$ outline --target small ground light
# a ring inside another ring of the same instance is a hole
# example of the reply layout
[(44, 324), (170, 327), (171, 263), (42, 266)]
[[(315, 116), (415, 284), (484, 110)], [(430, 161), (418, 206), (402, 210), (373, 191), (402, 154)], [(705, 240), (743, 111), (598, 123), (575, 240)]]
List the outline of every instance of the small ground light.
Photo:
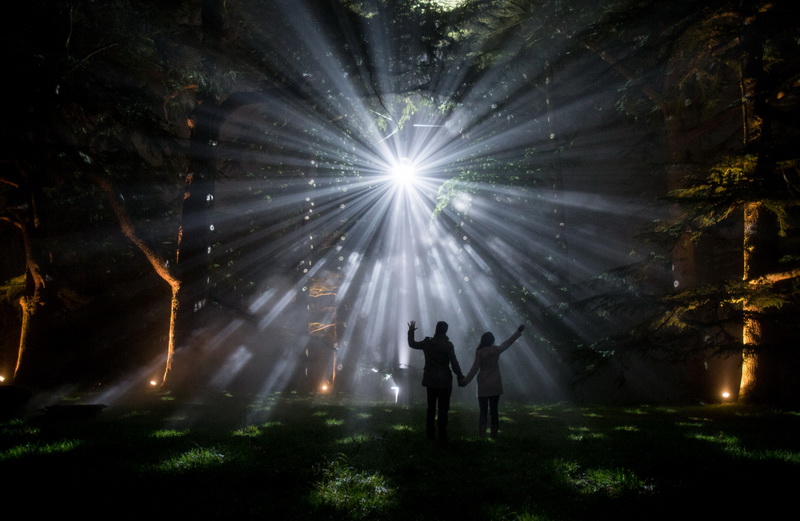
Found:
[(0, 382), (4, 382), (5, 381), (5, 377), (4, 376), (0, 376)]
[(155, 386), (157, 385), (157, 381), (156, 380), (152, 380), (149, 382), (151, 386)]
[(327, 383), (323, 383), (320, 388), (322, 392), (326, 392), (329, 390), (329, 386)]
[(399, 390), (400, 390), (398, 386), (393, 386), (390, 388), (394, 391), (395, 395), (395, 401), (397, 404), (399, 395)]
[(730, 393), (727, 391), (723, 391), (721, 395), (723, 399), (725, 399), (726, 400), (730, 398)]

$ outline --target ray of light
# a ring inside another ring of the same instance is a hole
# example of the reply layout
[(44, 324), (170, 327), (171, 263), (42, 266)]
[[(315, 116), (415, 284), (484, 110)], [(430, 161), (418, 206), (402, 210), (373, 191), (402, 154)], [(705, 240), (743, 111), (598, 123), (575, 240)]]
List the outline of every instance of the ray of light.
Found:
[[(492, 330), (499, 340), (512, 333), (520, 322), (541, 318), (542, 311), (557, 303), (563, 286), (618, 264), (628, 252), (623, 243), (599, 238), (598, 221), (647, 215), (635, 196), (611, 196), (595, 190), (613, 167), (609, 157), (600, 157), (590, 166), (582, 166), (580, 182), (568, 179), (579, 169), (558, 173), (548, 161), (554, 145), (552, 121), (566, 121), (598, 101), (600, 94), (565, 101), (550, 114), (532, 114), (530, 106), (545, 106), (528, 76), (487, 69), (448, 112), (421, 104), (412, 118), (401, 123), (402, 106), (388, 66), (399, 52), (375, 18), (368, 26), (370, 48), (366, 48), (343, 19), (333, 20), (348, 45), (333, 42), (309, 2), (280, 2), (282, 13), (291, 23), (286, 39), (309, 51), (307, 61), (293, 60), (289, 49), (284, 61), (287, 76), (305, 79), (300, 93), (268, 92), (228, 116), (220, 131), (219, 162), (226, 172), (215, 188), (215, 231), (226, 240), (216, 248), (230, 252), (230, 266), (219, 269), (220, 278), (237, 279), (256, 288), (241, 309), (252, 317), (247, 327), (223, 328), (205, 342), (208, 353), (228, 344), (228, 353), (215, 354), (214, 386), (228, 386), (249, 378), (261, 394), (287, 389), (296, 374), (321, 379), (348, 379), (356, 385), (360, 368), (396, 371), (398, 367), (420, 370), (423, 358), (406, 346), (406, 321), (416, 320), (421, 334), (430, 335), (437, 320), (447, 320), (463, 370), (467, 371), (482, 331)], [(558, 397), (558, 384), (551, 361), (536, 343), (537, 323), (529, 323), (529, 331), (507, 355), (508, 387), (524, 394)], [(474, 58), (465, 55), (461, 66), (431, 79), (436, 100), (452, 97), (466, 77)], [(588, 131), (562, 158), (587, 157), (602, 149), (614, 149), (616, 136), (600, 131)], [(403, 184), (393, 183), (392, 170), (416, 171)], [(584, 219), (571, 225), (571, 235), (566, 237), (565, 219)], [(565, 320), (564, 327), (579, 333), (582, 326)], [(566, 186), (552, 187), (558, 176), (567, 177)], [(314, 284), (326, 284), (327, 291), (313, 293)], [(586, 178), (594, 184), (585, 190), (578, 188)], [(355, 71), (343, 63), (361, 63)]]

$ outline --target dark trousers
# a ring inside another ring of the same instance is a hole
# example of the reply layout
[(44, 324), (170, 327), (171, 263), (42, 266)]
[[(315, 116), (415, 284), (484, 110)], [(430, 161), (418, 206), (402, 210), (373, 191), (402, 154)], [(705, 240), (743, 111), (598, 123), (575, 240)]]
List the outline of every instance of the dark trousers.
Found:
[(491, 428), (492, 434), (496, 436), (499, 424), (499, 416), (498, 407), (500, 395), (490, 396), (479, 397), (479, 434), (483, 436), (486, 430), (488, 413), (490, 414)]
[[(446, 442), (447, 436), (447, 424), (452, 388), (443, 388), (427, 387), (426, 433), (429, 439), (435, 439), (435, 427), (438, 423), (439, 435), (439, 439)], [(436, 417), (438, 411), (438, 422)]]

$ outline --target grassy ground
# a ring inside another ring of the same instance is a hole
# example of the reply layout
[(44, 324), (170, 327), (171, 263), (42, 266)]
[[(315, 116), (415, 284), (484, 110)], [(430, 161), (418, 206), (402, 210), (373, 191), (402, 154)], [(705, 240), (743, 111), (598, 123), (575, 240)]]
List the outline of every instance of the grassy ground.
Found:
[(92, 420), (30, 418), (5, 422), (0, 433), (0, 470), (4, 509), (20, 505), (27, 517), (50, 515), (121, 519), (165, 518), (208, 519), (534, 520), (721, 519), (777, 519), (796, 504), (800, 480), (800, 414), (794, 411), (729, 405), (686, 407), (586, 407), (502, 402), (501, 432), (497, 440), (476, 438), (476, 404), (456, 404), (451, 412), (451, 440), (444, 446), (424, 440), (422, 404), (409, 407), (390, 403), (361, 403), (341, 397), (319, 397), (276, 394), (256, 400), (222, 395), (197, 403), (157, 400), (107, 409)]

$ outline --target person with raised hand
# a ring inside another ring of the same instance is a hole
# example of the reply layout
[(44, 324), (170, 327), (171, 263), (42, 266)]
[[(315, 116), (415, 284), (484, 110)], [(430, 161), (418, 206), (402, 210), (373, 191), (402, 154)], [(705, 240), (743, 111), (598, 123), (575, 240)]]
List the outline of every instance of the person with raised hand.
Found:
[(479, 405), (479, 436), (486, 437), (487, 416), (490, 416), (491, 437), (496, 439), (499, 428), (499, 413), (498, 409), (500, 396), (503, 392), (502, 380), (499, 365), (500, 354), (510, 347), (521, 335), (525, 325), (520, 325), (516, 331), (504, 342), (498, 346), (494, 345), (495, 338), (491, 332), (484, 333), (476, 350), (474, 362), (464, 380), (463, 385), (467, 385), (477, 374), (477, 390)]
[(408, 324), (408, 344), (410, 348), (423, 350), (425, 361), (422, 384), (427, 390), (426, 433), (429, 439), (435, 439), (436, 428), (438, 425), (438, 439), (442, 442), (447, 441), (447, 431), (448, 415), (452, 390), (452, 371), (457, 375), (459, 385), (463, 384), (464, 376), (456, 357), (454, 347), (447, 336), (448, 324), (442, 321), (437, 323), (434, 336), (425, 338), (419, 342), (415, 340), (416, 323), (412, 320)]

